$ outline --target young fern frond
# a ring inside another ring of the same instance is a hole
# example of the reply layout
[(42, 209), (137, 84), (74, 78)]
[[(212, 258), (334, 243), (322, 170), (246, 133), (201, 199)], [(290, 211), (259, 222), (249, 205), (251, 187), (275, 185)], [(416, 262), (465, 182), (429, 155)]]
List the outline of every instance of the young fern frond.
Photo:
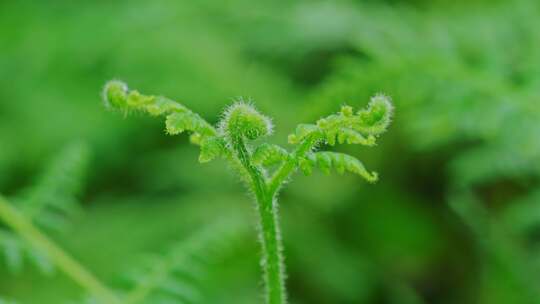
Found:
[[(59, 231), (65, 226), (67, 219), (78, 211), (77, 196), (81, 191), (89, 154), (86, 146), (79, 144), (72, 144), (64, 149), (51, 163), (38, 180), (36, 184), (26, 189), (19, 195), (12, 200), (19, 211), (27, 220), (36, 224), (40, 227)], [(45, 273), (51, 273), (53, 266), (46, 253), (38, 250), (24, 241), (13, 231), (0, 228), (0, 250), (4, 253), (8, 267), (15, 273), (22, 268), (25, 257)]]
[(202, 163), (208, 162), (216, 158), (225, 156), (224, 150), (226, 151), (225, 147), (226, 143), (224, 139), (219, 137), (208, 137), (202, 140), (199, 139), (194, 136), (191, 136), (191, 142), (198, 141), (201, 149), (199, 157), (199, 161)]
[(362, 163), (354, 157), (343, 153), (329, 152), (316, 152), (307, 154), (304, 158), (300, 159), (300, 167), (305, 175), (310, 175), (315, 167), (319, 168), (322, 171), (327, 174), (331, 173), (331, 169), (335, 169), (338, 173), (342, 174), (346, 171), (361, 176), (369, 182), (376, 182), (378, 178), (378, 174), (375, 172), (371, 172), (367, 171)]
[(298, 126), (294, 134), (289, 135), (289, 143), (294, 144), (298, 144), (307, 139), (309, 139), (314, 142), (322, 141), (332, 146), (337, 143), (358, 144), (369, 146), (374, 146), (376, 143), (376, 137), (385, 132), (391, 121), (393, 113), (393, 107), (389, 98), (380, 94), (372, 98), (366, 109), (359, 110), (355, 115), (352, 107), (348, 106), (343, 106), (340, 112), (321, 119), (314, 124), (302, 124)]
[(226, 142), (224, 137), (219, 135), (217, 130), (209, 123), (183, 105), (162, 96), (144, 95), (135, 90), (129, 90), (126, 84), (120, 81), (113, 80), (106, 84), (102, 93), (105, 106), (109, 109), (117, 110), (127, 115), (129, 113), (133, 111), (141, 111), (149, 114), (153, 116), (165, 116), (166, 134), (175, 135), (185, 132), (190, 132), (190, 141), (194, 144), (199, 145), (201, 150), (199, 161), (202, 163), (208, 162), (218, 157), (229, 157), (228, 151), (225, 147)]
[(132, 111), (142, 111), (154, 116), (158, 116), (162, 115), (166, 116), (166, 130), (168, 134), (175, 135), (187, 131), (192, 132), (198, 136), (201, 140), (207, 137), (216, 135), (216, 130), (207, 122), (198, 115), (179, 103), (173, 101), (161, 96), (146, 95), (142, 95), (136, 90), (129, 91), (125, 83), (118, 81), (109, 81), (105, 87), (103, 93), (104, 102), (106, 107), (122, 111), (126, 114)]
[(256, 147), (252, 154), (252, 159), (254, 164), (263, 166), (268, 167), (278, 164), (285, 161), (289, 159), (290, 155), (285, 149), (277, 145), (270, 144), (266, 143), (262, 143), (262, 144)]
[[(332, 146), (337, 143), (358, 144), (366, 146), (374, 146), (378, 136), (386, 130), (391, 121), (393, 108), (389, 98), (383, 95), (377, 95), (371, 99), (367, 108), (354, 112), (352, 107), (344, 106), (339, 113), (320, 119), (314, 124), (303, 124), (298, 126), (294, 134), (289, 136), (289, 143), (297, 145), (295, 151), (289, 152), (280, 146), (263, 143), (256, 145), (254, 140), (270, 135), (273, 129), (271, 120), (256, 110), (250, 103), (238, 102), (227, 108), (216, 129), (198, 115), (183, 106), (164, 97), (142, 95), (136, 91), (130, 91), (124, 83), (117, 81), (110, 81), (105, 87), (103, 94), (106, 106), (127, 113), (133, 110), (147, 112), (153, 115), (166, 115), (166, 129), (168, 134), (178, 134), (185, 131), (191, 132), (191, 141), (201, 146), (200, 162), (207, 162), (221, 156), (229, 161), (256, 198), (259, 215), (260, 237), (263, 253), (262, 261), (267, 303), (274, 304), (286, 304), (285, 279), (281, 240), (277, 210), (277, 198), (279, 190), (292, 174), (300, 168), (307, 174), (316, 166), (327, 172), (332, 168), (340, 172), (348, 171), (359, 175), (371, 183), (377, 181), (377, 174), (367, 171), (361, 162), (355, 158), (345, 154), (329, 152), (312, 152), (319, 144), (326, 144)], [(277, 165), (276, 169), (269, 174), (270, 170)]]

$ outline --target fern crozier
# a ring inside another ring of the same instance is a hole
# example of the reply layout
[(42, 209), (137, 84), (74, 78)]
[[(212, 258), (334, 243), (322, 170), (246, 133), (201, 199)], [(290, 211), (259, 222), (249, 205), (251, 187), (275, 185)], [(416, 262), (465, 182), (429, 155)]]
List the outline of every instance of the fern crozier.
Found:
[(313, 151), (321, 145), (333, 146), (337, 144), (358, 144), (369, 147), (375, 146), (378, 137), (387, 129), (393, 114), (393, 107), (389, 98), (381, 94), (374, 96), (365, 109), (360, 109), (355, 113), (351, 106), (343, 106), (339, 112), (320, 119), (315, 124), (300, 124), (288, 138), (290, 144), (295, 145), (295, 149), (290, 152), (280, 146), (254, 141), (272, 134), (273, 127), (271, 119), (257, 111), (253, 105), (238, 101), (227, 108), (216, 128), (183, 105), (161, 96), (143, 95), (136, 91), (129, 91), (127, 85), (119, 81), (111, 81), (105, 87), (103, 96), (106, 107), (126, 113), (133, 111), (141, 111), (155, 116), (160, 115), (165, 116), (166, 132), (171, 135), (189, 132), (191, 142), (200, 146), (201, 151), (199, 161), (204, 163), (220, 157), (229, 161), (256, 198), (256, 204), (259, 215), (260, 237), (263, 250), (262, 268), (265, 285), (266, 302), (270, 304), (286, 304), (285, 277), (277, 199), (279, 191), (292, 174), (299, 169), (309, 175), (315, 167), (329, 174), (334, 168), (338, 173), (351, 172), (370, 182), (378, 181), (378, 174), (367, 170), (361, 161), (350, 155), (328, 151)]

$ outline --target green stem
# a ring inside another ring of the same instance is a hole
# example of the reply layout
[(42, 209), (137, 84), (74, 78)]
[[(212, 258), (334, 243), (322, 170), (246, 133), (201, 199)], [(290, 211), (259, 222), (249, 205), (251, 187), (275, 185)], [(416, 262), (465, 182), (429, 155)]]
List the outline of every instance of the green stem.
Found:
[(234, 148), (241, 163), (249, 174), (251, 178), (252, 185), (256, 198), (260, 224), (260, 239), (262, 243), (263, 258), (262, 263), (266, 293), (266, 299), (268, 304), (286, 304), (285, 279), (285, 274), (282, 253), (281, 235), (280, 233), (277, 208), (277, 202), (274, 198), (275, 192), (268, 191), (268, 186), (265, 178), (258, 168), (251, 163), (250, 157), (243, 140), (240, 136), (233, 139)]
[(261, 230), (261, 236), (263, 252), (263, 263), (266, 286), (267, 299), (267, 303), (272, 304), (286, 304), (285, 279), (285, 274), (282, 253), (281, 232), (280, 232), (277, 208), (277, 202), (270, 196), (263, 201), (258, 201), (258, 207)]
[(81, 265), (52, 241), (30, 222), (25, 219), (19, 212), (19, 211), (10, 205), (7, 200), (0, 196), (0, 218), (11, 228), (18, 234), (38, 249), (46, 253), (63, 272), (70, 277), (82, 287), (95, 297), (104, 303), (111, 304), (120, 303), (113, 292), (104, 285), (92, 274)]
[(297, 160), (304, 156), (307, 152), (311, 151), (320, 134), (314, 134), (303, 141), (293, 153), (295, 157), (290, 157), (277, 171), (273, 176), (269, 182), (269, 193), (276, 194), (281, 186), (290, 176), (297, 168)]

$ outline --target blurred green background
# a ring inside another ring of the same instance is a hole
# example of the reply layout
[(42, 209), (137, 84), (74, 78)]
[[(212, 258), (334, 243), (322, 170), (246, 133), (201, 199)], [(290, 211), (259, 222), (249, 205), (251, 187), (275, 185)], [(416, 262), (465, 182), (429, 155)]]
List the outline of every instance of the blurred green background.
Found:
[[(291, 304), (346, 303), (408, 304), (435, 303), (491, 304), (540, 303), (540, 3), (536, 0), (492, 1), (469, 0), (305, 1), (208, 1), (0, 1), (0, 192), (21, 209), (35, 210), (32, 220), (105, 283), (122, 292), (129, 289), (157, 264), (168, 270), (142, 303), (262, 303), (254, 206), (236, 176), (221, 161), (202, 165), (197, 162), (197, 148), (190, 145), (186, 136), (166, 136), (163, 121), (139, 115), (128, 118), (104, 110), (99, 93), (105, 81), (118, 77), (145, 94), (161, 94), (181, 102), (214, 123), (225, 106), (238, 97), (251, 98), (262, 112), (274, 118), (276, 133), (272, 140), (286, 146), (286, 136), (299, 123), (308, 123), (338, 110), (341, 104), (363, 107), (374, 93), (383, 92), (393, 97), (396, 108), (395, 122), (376, 148), (338, 147), (360, 158), (369, 168), (380, 172), (381, 181), (372, 186), (355, 176), (298, 175), (281, 194), (281, 215)], [(22, 303), (83, 303), (86, 293), (0, 223), (0, 297)]]

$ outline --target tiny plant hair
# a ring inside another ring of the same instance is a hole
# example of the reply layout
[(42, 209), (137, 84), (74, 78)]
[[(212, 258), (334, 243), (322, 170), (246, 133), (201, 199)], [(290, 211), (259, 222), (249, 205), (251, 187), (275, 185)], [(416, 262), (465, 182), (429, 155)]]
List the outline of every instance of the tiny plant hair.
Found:
[(300, 169), (305, 175), (310, 174), (315, 167), (328, 174), (334, 168), (339, 174), (347, 171), (360, 176), (369, 182), (377, 182), (378, 174), (367, 170), (359, 160), (347, 154), (317, 150), (321, 145), (358, 144), (371, 147), (375, 145), (377, 137), (385, 132), (391, 121), (393, 109), (390, 99), (382, 94), (373, 97), (366, 108), (356, 111), (351, 106), (343, 106), (339, 112), (320, 119), (315, 124), (300, 124), (287, 140), (295, 147), (290, 151), (279, 146), (254, 140), (263, 138), (272, 134), (273, 128), (271, 119), (257, 111), (252, 104), (237, 101), (226, 109), (216, 128), (198, 115), (181, 104), (161, 96), (144, 95), (134, 90), (129, 90), (126, 84), (120, 81), (114, 80), (106, 84), (103, 93), (103, 97), (106, 107), (127, 114), (133, 111), (144, 112), (154, 116), (165, 116), (166, 132), (172, 135), (188, 132), (192, 143), (200, 146), (199, 162), (205, 163), (217, 158), (223, 158), (230, 162), (248, 188), (255, 196), (260, 226), (259, 230), (263, 253), (262, 262), (267, 304), (286, 304), (285, 275), (282, 252), (281, 235), (278, 217), (278, 195), (281, 188), (294, 172)]

